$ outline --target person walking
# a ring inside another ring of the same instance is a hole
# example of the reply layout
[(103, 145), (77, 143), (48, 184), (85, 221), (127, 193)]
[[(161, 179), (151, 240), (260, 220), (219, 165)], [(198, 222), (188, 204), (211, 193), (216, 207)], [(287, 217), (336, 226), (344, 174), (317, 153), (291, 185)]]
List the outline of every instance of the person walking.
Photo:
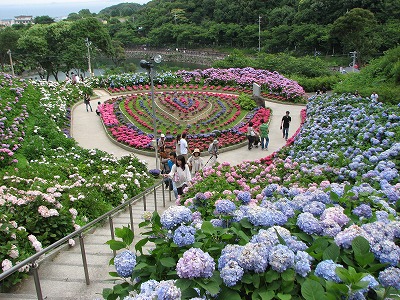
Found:
[(269, 140), (269, 127), (267, 123), (266, 123), (263, 118), (261, 121), (261, 124), (259, 128), (260, 132), (261, 144), (261, 150), (268, 150)]
[(183, 132), (181, 136), (180, 143), (180, 154), (185, 157), (185, 162), (187, 162), (188, 158), (188, 151), (189, 153), (188, 143), (186, 139), (187, 134), (185, 133), (187, 132)]
[(177, 134), (176, 138), (175, 147), (175, 151), (177, 156), (181, 155), (180, 145), (181, 135), (182, 134)]
[(283, 117), (282, 118), (280, 128), (282, 130), (283, 134), (283, 139), (284, 137), (286, 141), (288, 139), (289, 125), (290, 127), (291, 117), (289, 116), (290, 112), (288, 111), (286, 111), (286, 115)]
[(188, 160), (188, 165), (191, 172), (192, 177), (198, 172), (203, 169), (204, 165), (203, 159), (200, 157), (201, 153), (199, 149), (197, 147), (193, 152), (191, 157)]
[(178, 195), (183, 195), (183, 192), (184, 188), (188, 186), (191, 180), (191, 174), (189, 168), (189, 167), (186, 163), (185, 157), (183, 155), (179, 155), (176, 159), (176, 163), (172, 166), (171, 171), (171, 172), (167, 174), (163, 174), (164, 177), (168, 177), (172, 179), (172, 180), (175, 184), (177, 191)]
[(84, 104), (85, 102), (87, 112), (89, 112), (88, 108), (89, 109), (90, 107), (91, 112), (93, 112), (90, 102), (90, 95), (87, 93), (85, 93), (84, 96)]
[(210, 144), (208, 148), (208, 151), (210, 155), (210, 158), (205, 165), (205, 166), (207, 165), (211, 167), (215, 165), (216, 164), (219, 153), (219, 143), (217, 139), (216, 139), (211, 143)]
[(247, 130), (248, 146), (248, 150), (251, 150), (253, 146), (254, 138), (255, 140), (256, 133), (253, 127), (253, 123), (250, 121), (248, 124)]
[[(169, 151), (169, 158), (167, 159), (163, 159), (162, 161), (163, 167), (162, 172), (163, 176), (169, 174), (176, 163), (176, 157), (177, 157), (175, 152), (171, 151), (170, 153)], [(175, 182), (170, 177), (166, 176), (165, 177), (165, 183), (166, 187), (168, 187), (170, 191), (173, 191), (176, 201), (178, 198), (178, 194)]]

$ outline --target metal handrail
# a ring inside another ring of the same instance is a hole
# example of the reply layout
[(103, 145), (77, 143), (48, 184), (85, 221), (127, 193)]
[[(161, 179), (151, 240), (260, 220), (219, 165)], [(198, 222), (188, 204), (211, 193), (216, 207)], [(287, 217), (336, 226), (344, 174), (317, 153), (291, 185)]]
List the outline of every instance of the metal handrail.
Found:
[[(165, 181), (161, 180), (161, 181), (121, 204), (99, 217), (85, 225), (79, 229), (55, 242), (39, 252), (20, 262), (14, 266), (0, 274), (0, 281), (1, 281), (13, 274), (23, 267), (30, 264), (32, 265), (33, 273), (37, 296), (39, 300), (43, 299), (38, 272), (37, 271), (38, 264), (37, 263), (40, 257), (60, 246), (64, 244), (71, 239), (78, 236), (80, 244), (85, 275), (86, 285), (90, 284), (87, 264), (86, 259), (86, 254), (84, 248), (83, 237), (84, 233), (102, 221), (108, 218), (110, 222), (111, 234), (113, 240), (114, 238), (112, 215), (129, 206), (131, 208), (131, 205), (141, 200), (144, 200), (144, 211), (146, 211), (146, 195), (154, 193), (155, 212), (157, 211), (156, 196), (156, 189), (163, 185)], [(132, 210), (130, 211), (130, 219), (131, 229), (133, 232), (133, 221)], [(165, 191), (162, 187), (163, 201), (163, 205), (165, 208)], [(171, 194), (169, 198), (171, 202)], [(115, 250), (114, 255), (115, 257)]]

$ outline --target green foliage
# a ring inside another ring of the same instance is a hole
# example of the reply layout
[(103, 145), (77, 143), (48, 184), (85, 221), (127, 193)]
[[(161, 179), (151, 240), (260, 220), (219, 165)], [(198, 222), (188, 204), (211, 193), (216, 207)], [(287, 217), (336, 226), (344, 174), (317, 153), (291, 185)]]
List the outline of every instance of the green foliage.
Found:
[(236, 101), (240, 106), (242, 109), (249, 110), (249, 111), (254, 109), (257, 105), (253, 98), (249, 95), (247, 94), (241, 93), (237, 99)]
[(336, 84), (345, 78), (345, 75), (343, 75), (338, 73), (332, 75), (316, 77), (314, 78), (310, 78), (297, 75), (293, 75), (289, 76), (290, 78), (291, 79), (297, 81), (303, 88), (306, 92), (314, 92), (318, 90), (321, 90), (323, 86), (324, 87), (329, 90), (332, 90), (335, 85)]
[(396, 104), (400, 102), (400, 84), (399, 86), (400, 78), (400, 47), (395, 48), (386, 52), (383, 57), (373, 60), (369, 65), (362, 69), (360, 73), (354, 74), (348, 74), (342, 82), (340, 82), (334, 86), (334, 91), (338, 93), (352, 93), (357, 89), (362, 97), (369, 97), (374, 91), (378, 93), (380, 101)]

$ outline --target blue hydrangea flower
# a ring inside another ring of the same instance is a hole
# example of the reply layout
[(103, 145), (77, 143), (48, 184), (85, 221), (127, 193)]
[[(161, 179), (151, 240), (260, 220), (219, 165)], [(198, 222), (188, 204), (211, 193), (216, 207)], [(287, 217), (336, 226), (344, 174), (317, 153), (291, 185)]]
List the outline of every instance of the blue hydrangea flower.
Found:
[(190, 226), (182, 225), (175, 230), (173, 238), (174, 243), (179, 247), (182, 247), (193, 244), (195, 241), (195, 235), (196, 229)]
[(166, 281), (162, 281), (158, 284), (156, 292), (157, 292), (157, 299), (160, 300), (177, 300), (181, 299), (181, 290), (177, 287), (174, 285), (174, 281), (172, 280), (168, 280)]
[(200, 249), (196, 248), (190, 248), (189, 250), (185, 251), (183, 255), (179, 260), (176, 266), (177, 275), (181, 278), (186, 278), (190, 279), (197, 278), (208, 278), (212, 277), (213, 273), (215, 270), (215, 263), (212, 257), (208, 253), (204, 252)]
[(267, 197), (271, 197), (273, 196), (273, 192), (276, 191), (279, 186), (280, 185), (275, 184), (271, 184), (269, 185), (264, 189), (262, 195), (263, 193), (263, 196)]
[(292, 268), (294, 265), (294, 260), (295, 256), (294, 252), (284, 245), (278, 244), (278, 245), (273, 247), (270, 252), (268, 261), (272, 269), (280, 273), (281, 273), (288, 269), (288, 268)]
[(325, 260), (323, 261), (322, 261), (316, 266), (315, 273), (316, 276), (324, 278), (324, 279), (329, 281), (333, 281), (337, 283), (341, 282), (341, 279), (336, 275), (335, 271), (337, 267), (343, 267), (342, 265), (334, 263), (332, 260)]
[(224, 199), (220, 199), (215, 202), (215, 214), (224, 214), (226, 215), (230, 214), (236, 210), (236, 205), (230, 200)]
[(371, 247), (371, 250), (381, 263), (388, 263), (393, 266), (399, 265), (400, 261), (400, 247), (396, 245), (393, 241), (387, 240), (381, 240), (381, 241), (375, 244)]
[(245, 191), (240, 191), (237, 195), (237, 199), (243, 203), (241, 204), (248, 204), (250, 202), (251, 198), (251, 194), (249, 192)]
[(214, 227), (220, 227), (224, 228), (225, 227), (225, 223), (224, 220), (220, 219), (211, 219), (210, 222)]
[(120, 277), (122, 277), (126, 278), (131, 276), (134, 268), (136, 264), (136, 255), (130, 251), (128, 250), (127, 250), (117, 254), (114, 259), (114, 263), (116, 270), (116, 271)]
[(380, 272), (378, 277), (378, 281), (385, 287), (392, 287), (398, 290), (400, 290), (400, 269), (395, 267), (389, 267), (383, 271)]
[(286, 216), (281, 212), (274, 209), (266, 208), (258, 206), (253, 206), (255, 207), (250, 207), (248, 211), (248, 218), (249, 222), (256, 226), (267, 226), (269, 227), (275, 225), (282, 225), (286, 223), (287, 221), (287, 216)]
[(239, 258), (243, 249), (243, 246), (235, 245), (231, 245), (229, 244), (225, 246), (225, 247), (221, 252), (221, 254), (218, 260), (218, 269), (221, 270), (227, 265), (229, 261), (239, 261)]
[(242, 269), (236, 261), (229, 261), (225, 266), (220, 272), (220, 276), (225, 284), (226, 286), (231, 287), (235, 285), (236, 285), (236, 283), (242, 279), (244, 272), (243, 267)]
[(303, 212), (308, 212), (314, 215), (315, 216), (320, 216), (323, 212), (325, 210), (326, 206), (323, 202), (316, 201), (312, 201), (304, 206), (303, 208)]
[(254, 243), (247, 243), (243, 247), (237, 262), (244, 270), (253, 271), (256, 273), (260, 273), (265, 272), (266, 268), (267, 268), (268, 264), (269, 249), (262, 244)]
[(159, 283), (158, 281), (151, 279), (147, 281), (142, 283), (140, 287), (140, 293), (149, 296), (153, 295), (152, 294), (156, 289)]
[(301, 230), (308, 234), (320, 234), (322, 231), (322, 227), (319, 220), (314, 217), (311, 213), (305, 212), (306, 213), (302, 213), (298, 216), (296, 224)]
[(172, 206), (167, 209), (167, 211), (166, 209), (162, 215), (160, 220), (163, 227), (167, 229), (171, 229), (178, 225), (188, 223), (192, 221), (192, 213), (190, 209), (186, 207), (182, 206)]
[(359, 217), (371, 218), (372, 216), (372, 210), (370, 206), (366, 204), (362, 204), (353, 209), (352, 213)]
[(296, 273), (303, 277), (306, 277), (311, 271), (311, 263), (313, 259), (307, 252), (303, 251), (297, 251), (296, 255), (295, 256), (295, 269)]

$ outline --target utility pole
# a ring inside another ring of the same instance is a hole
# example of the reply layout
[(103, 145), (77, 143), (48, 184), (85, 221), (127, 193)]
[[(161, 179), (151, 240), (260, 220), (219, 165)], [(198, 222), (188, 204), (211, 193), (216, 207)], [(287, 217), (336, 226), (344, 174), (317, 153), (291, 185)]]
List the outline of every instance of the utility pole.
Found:
[(12, 74), (12, 76), (15, 76), (13, 64), (12, 58), (12, 54), (10, 48), (7, 52), (7, 53), (9, 56), (11, 68)]
[(260, 52), (261, 46), (261, 17), (259, 14), (259, 35), (258, 33), (259, 39), (258, 52)]
[(89, 76), (92, 77), (91, 59), (90, 54), (90, 47), (92, 43), (93, 42), (89, 41), (89, 38), (86, 38), (85, 42), (87, 47), (87, 53), (88, 51), (87, 57), (88, 55), (88, 68)]
[(358, 52), (354, 51), (349, 53), (353, 56), (350, 56), (353, 58), (352, 65), (352, 72), (355, 72), (355, 65), (356, 61), (357, 53)]

